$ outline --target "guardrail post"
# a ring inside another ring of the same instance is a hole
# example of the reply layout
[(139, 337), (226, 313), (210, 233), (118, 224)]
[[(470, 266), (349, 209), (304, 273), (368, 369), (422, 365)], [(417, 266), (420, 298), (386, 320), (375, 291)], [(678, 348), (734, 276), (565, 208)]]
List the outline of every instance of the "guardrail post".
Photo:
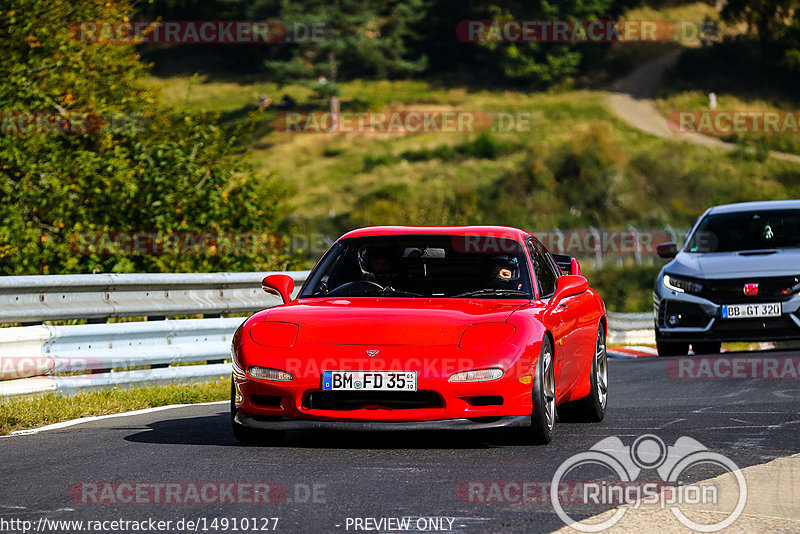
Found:
[(567, 254), (566, 249), (564, 245), (564, 235), (562, 231), (557, 227), (552, 230), (556, 237), (556, 241), (558, 248), (558, 254)]
[(595, 258), (596, 262), (595, 268), (600, 270), (603, 266), (602, 249), (602, 243), (600, 233), (595, 227), (591, 226), (589, 227), (591, 235), (595, 238)]
[[(108, 318), (104, 318), (90, 318), (86, 320), (86, 324), (105, 324), (108, 322)], [(98, 369), (90, 370), (90, 374), (99, 374), (111, 372), (111, 368), (104, 368)]]
[(642, 261), (641, 246), (639, 238), (639, 233), (637, 229), (629, 224), (628, 229), (632, 234), (634, 241), (634, 253), (635, 261), (637, 265), (642, 265)]
[[(151, 321), (162, 321), (166, 320), (166, 316), (147, 316), (146, 319), (148, 322)], [(169, 367), (169, 364), (163, 363), (161, 364), (153, 364), (148, 367), (151, 369), (157, 369)]]
[[(212, 313), (210, 314), (205, 314), (204, 313), (203, 318), (220, 318), (222, 314), (218, 313)], [(206, 363), (209, 364), (220, 364), (225, 362), (225, 360), (223, 359), (217, 359), (213, 360), (207, 360)]]
[(671, 225), (667, 225), (666, 224), (665, 229), (670, 236), (671, 240), (677, 244), (678, 240), (677, 234), (673, 227)]

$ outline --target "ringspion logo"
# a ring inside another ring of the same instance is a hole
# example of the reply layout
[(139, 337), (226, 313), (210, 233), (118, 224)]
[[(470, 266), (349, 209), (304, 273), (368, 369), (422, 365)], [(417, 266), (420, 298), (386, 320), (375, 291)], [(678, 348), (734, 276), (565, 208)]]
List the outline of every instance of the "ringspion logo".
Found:
[[(681, 437), (670, 447), (660, 438), (649, 433), (636, 438), (630, 446), (626, 446), (619, 437), (614, 436), (601, 440), (585, 452), (571, 456), (556, 469), (550, 488), (550, 500), (558, 517), (572, 528), (582, 532), (600, 532), (617, 524), (630, 508), (639, 508), (642, 504), (668, 509), (681, 524), (690, 529), (702, 532), (715, 532), (730, 526), (743, 512), (747, 498), (747, 484), (739, 467), (726, 456), (709, 450), (694, 438)], [(713, 470), (733, 478), (737, 488), (733, 509), (712, 517), (722, 517), (714, 523), (696, 522), (685, 514), (681, 508), (690, 505), (716, 505), (722, 501), (721, 489), (711, 481), (682, 483), (681, 476), (702, 465), (704, 471)], [(585, 506), (595, 504), (621, 504), (608, 519), (594, 523), (585, 519)], [(582, 482), (582, 502), (565, 501), (559, 489), (577, 475)], [(663, 484), (654, 484), (650, 481), (644, 481), (639, 477), (645, 472), (657, 474)], [(616, 480), (597, 480), (597, 469), (611, 474)], [(592, 482), (586, 482), (585, 470), (593, 470), (594, 476)], [(569, 511), (564, 507), (569, 504)]]

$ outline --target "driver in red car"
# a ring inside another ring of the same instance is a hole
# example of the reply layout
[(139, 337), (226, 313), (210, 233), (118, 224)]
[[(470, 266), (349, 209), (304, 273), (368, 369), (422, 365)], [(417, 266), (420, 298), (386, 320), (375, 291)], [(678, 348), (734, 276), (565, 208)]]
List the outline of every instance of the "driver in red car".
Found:
[(496, 289), (512, 289), (516, 290), (521, 289), (522, 285), (519, 279), (519, 268), (516, 259), (505, 255), (498, 255), (492, 257), (489, 263), (489, 286)]
[(383, 246), (376, 246), (364, 251), (361, 256), (362, 269), (365, 280), (373, 281), (378, 283), (385, 287), (390, 286), (395, 279), (397, 273), (395, 267), (395, 255), (391, 247)]

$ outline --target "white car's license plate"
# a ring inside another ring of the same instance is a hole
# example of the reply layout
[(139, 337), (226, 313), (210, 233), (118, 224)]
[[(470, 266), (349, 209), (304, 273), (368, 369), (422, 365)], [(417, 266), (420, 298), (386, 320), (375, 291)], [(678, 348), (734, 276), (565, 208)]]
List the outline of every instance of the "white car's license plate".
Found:
[(365, 391), (417, 391), (416, 371), (323, 371), (323, 390)]
[(752, 318), (769, 317), (779, 317), (782, 313), (782, 303), (768, 303), (766, 304), (752, 304), (722, 305), (722, 319)]

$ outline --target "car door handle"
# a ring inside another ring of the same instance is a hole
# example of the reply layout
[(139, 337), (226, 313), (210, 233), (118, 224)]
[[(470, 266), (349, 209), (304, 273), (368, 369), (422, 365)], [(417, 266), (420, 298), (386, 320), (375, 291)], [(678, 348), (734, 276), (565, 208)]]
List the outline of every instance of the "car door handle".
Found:
[(558, 306), (566, 309), (567, 307), (568, 309), (568, 305), (562, 301), (562, 302), (559, 303)]

